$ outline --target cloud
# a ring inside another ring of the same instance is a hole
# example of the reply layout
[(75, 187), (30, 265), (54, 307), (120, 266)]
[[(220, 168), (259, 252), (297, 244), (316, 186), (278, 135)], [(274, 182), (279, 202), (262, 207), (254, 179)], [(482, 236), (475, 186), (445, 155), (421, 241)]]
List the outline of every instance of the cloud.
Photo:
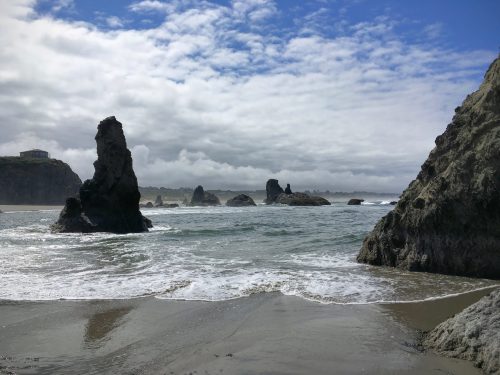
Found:
[(115, 16), (111, 16), (106, 18), (106, 22), (109, 27), (114, 28), (119, 28), (124, 26), (124, 21), (122, 20), (118, 17)]
[(201, 183), (208, 187), (262, 189), (268, 178), (275, 177), (290, 182), (299, 189), (397, 191), (403, 189), (415, 175), (433, 145), (434, 138), (443, 131), (455, 108), (467, 93), (475, 89), (479, 75), (496, 53), (488, 51), (452, 51), (429, 44), (412, 44), (395, 33), (392, 20), (386, 18), (345, 26), (342, 35), (329, 35), (316, 32), (300, 33), (306, 22), (282, 33), (271, 25), (273, 17), (281, 17), (274, 2), (261, 0), (231, 2), (228, 6), (193, 0), (168, 2), (144, 1), (131, 4), (130, 14), (153, 12), (162, 16), (161, 24), (144, 29), (136, 29), (115, 23), (117, 29), (33, 14), (34, 2), (14, 2), (0, 5), (0, 116), (2, 131), (0, 154), (16, 154), (24, 148), (44, 148), (69, 163), (83, 179), (91, 177), (97, 122), (112, 114), (123, 122), (128, 144), (133, 151), (135, 168), (141, 185), (175, 186), (194, 186)]

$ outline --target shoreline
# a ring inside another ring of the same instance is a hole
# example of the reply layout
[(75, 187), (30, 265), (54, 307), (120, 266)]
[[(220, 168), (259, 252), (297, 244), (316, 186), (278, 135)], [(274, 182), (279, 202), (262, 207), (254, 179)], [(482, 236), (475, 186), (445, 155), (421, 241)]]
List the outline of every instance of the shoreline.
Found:
[(0, 210), (4, 213), (26, 212), (49, 211), (57, 210), (61, 211), (64, 206), (65, 205), (0, 205)]
[(356, 305), (323, 304), (277, 293), (261, 293), (242, 298), (216, 302), (166, 300), (153, 297), (113, 300), (0, 301), (0, 372), (53, 374), (78, 373), (120, 374), (124, 373), (167, 374), (197, 373), (202, 374), (237, 373), (254, 374), (268, 373), (277, 374), (330, 374), (334, 368), (337, 373), (353, 374), (362, 373), (374, 374), (397, 373), (413, 374), (428, 373), (479, 374), (472, 364), (466, 361), (442, 357), (417, 350), (419, 332), (458, 312), (489, 292), (483, 289), (437, 300), (407, 303)]

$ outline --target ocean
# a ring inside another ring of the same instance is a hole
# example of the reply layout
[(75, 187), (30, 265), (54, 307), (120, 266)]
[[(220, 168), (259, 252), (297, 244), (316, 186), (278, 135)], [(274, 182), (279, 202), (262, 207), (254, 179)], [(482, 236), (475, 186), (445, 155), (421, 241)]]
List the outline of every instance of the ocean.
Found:
[(56, 221), (60, 210), (20, 212), (7, 212), (0, 215), (0, 299), (15, 300), (98, 299), (119, 299), (149, 296), (165, 299), (215, 301), (238, 298), (265, 292), (277, 292), (323, 303), (354, 304), (417, 301), (438, 298), (495, 285), (498, 281), (402, 271), (396, 269), (358, 264), (355, 259), (364, 238), (378, 220), (394, 207), (387, 202), (371, 201), (359, 206), (349, 206), (344, 202), (334, 202), (331, 206), (311, 207), (294, 207), (275, 205), (237, 208), (225, 207), (191, 207), (143, 209), (142, 213), (153, 221), (154, 227), (149, 233), (120, 235), (107, 233), (89, 234), (52, 234), (49, 226)]

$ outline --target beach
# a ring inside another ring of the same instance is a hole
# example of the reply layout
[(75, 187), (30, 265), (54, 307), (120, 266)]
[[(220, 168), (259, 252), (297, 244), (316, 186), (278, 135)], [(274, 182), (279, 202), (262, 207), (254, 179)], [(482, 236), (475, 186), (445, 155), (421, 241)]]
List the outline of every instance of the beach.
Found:
[(277, 293), (260, 293), (244, 298), (215, 302), (165, 300), (149, 297), (119, 300), (97, 300), (30, 302), (4, 301), (0, 303), (0, 373), (5, 374), (356, 374), (480, 374), (469, 362), (441, 357), (418, 350), (419, 330), (431, 328), (444, 319), (458, 312), (492, 290), (487, 289), (426, 302), (389, 304), (323, 304)]

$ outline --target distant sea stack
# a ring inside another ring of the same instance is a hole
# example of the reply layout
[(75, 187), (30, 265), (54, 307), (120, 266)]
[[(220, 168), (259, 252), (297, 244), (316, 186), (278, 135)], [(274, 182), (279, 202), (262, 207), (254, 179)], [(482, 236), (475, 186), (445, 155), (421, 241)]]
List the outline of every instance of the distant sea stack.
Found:
[(227, 206), (234, 207), (252, 206), (256, 206), (256, 205), (253, 199), (249, 196), (245, 194), (241, 194), (229, 200), (226, 203)]
[(500, 289), (497, 289), (489, 295), (484, 297), (474, 304), (470, 306), (460, 313), (440, 324), (427, 335), (423, 343), (427, 348), (431, 348), (436, 352), (441, 355), (473, 361), (476, 366), (481, 368), (485, 374), (500, 374)]
[(20, 204), (33, 205), (60, 205), (64, 204), (66, 197), (77, 194), (82, 183), (77, 174), (72, 171), (68, 164), (56, 159), (51, 159), (47, 157), (42, 158), (34, 157), (0, 157), (0, 204), (7, 204), (16, 205)]
[(267, 204), (274, 204), (272, 203), (285, 204), (291, 206), (313, 206), (330, 205), (330, 202), (324, 198), (316, 196), (310, 196), (307, 194), (298, 192), (294, 193), (291, 192), (290, 184), (287, 184), (287, 190), (291, 193), (286, 193), (279, 184), (278, 180), (274, 179), (269, 179), (266, 184), (266, 194), (267, 196), (264, 202)]
[(364, 202), (364, 199), (353, 198), (349, 200), (347, 204), (350, 205), (361, 205), (362, 202)]
[(193, 195), (190, 204), (192, 206), (211, 206), (220, 205), (220, 201), (218, 197), (211, 193), (204, 191), (203, 187), (200, 185), (198, 186), (197, 186), (193, 193)]
[(357, 258), (359, 262), (397, 267), (410, 270), (500, 279), (500, 58), (497, 58), (490, 66), (478, 91), (468, 96), (460, 107), (456, 108), (454, 117), (444, 133), (436, 138), (436, 145), (423, 165), (417, 177), (404, 192), (394, 209), (381, 219), (365, 240)]
[(131, 154), (127, 147), (121, 123), (112, 116), (105, 119), (99, 123), (96, 138), (98, 159), (94, 162), (95, 172), (92, 180), (86, 180), (80, 189), (79, 198), (68, 198), (57, 222), (51, 228), (57, 232), (98, 232), (133, 233), (147, 231), (152, 226), (150, 220), (142, 216), (139, 207), (140, 195), (135, 174), (133, 170)]

